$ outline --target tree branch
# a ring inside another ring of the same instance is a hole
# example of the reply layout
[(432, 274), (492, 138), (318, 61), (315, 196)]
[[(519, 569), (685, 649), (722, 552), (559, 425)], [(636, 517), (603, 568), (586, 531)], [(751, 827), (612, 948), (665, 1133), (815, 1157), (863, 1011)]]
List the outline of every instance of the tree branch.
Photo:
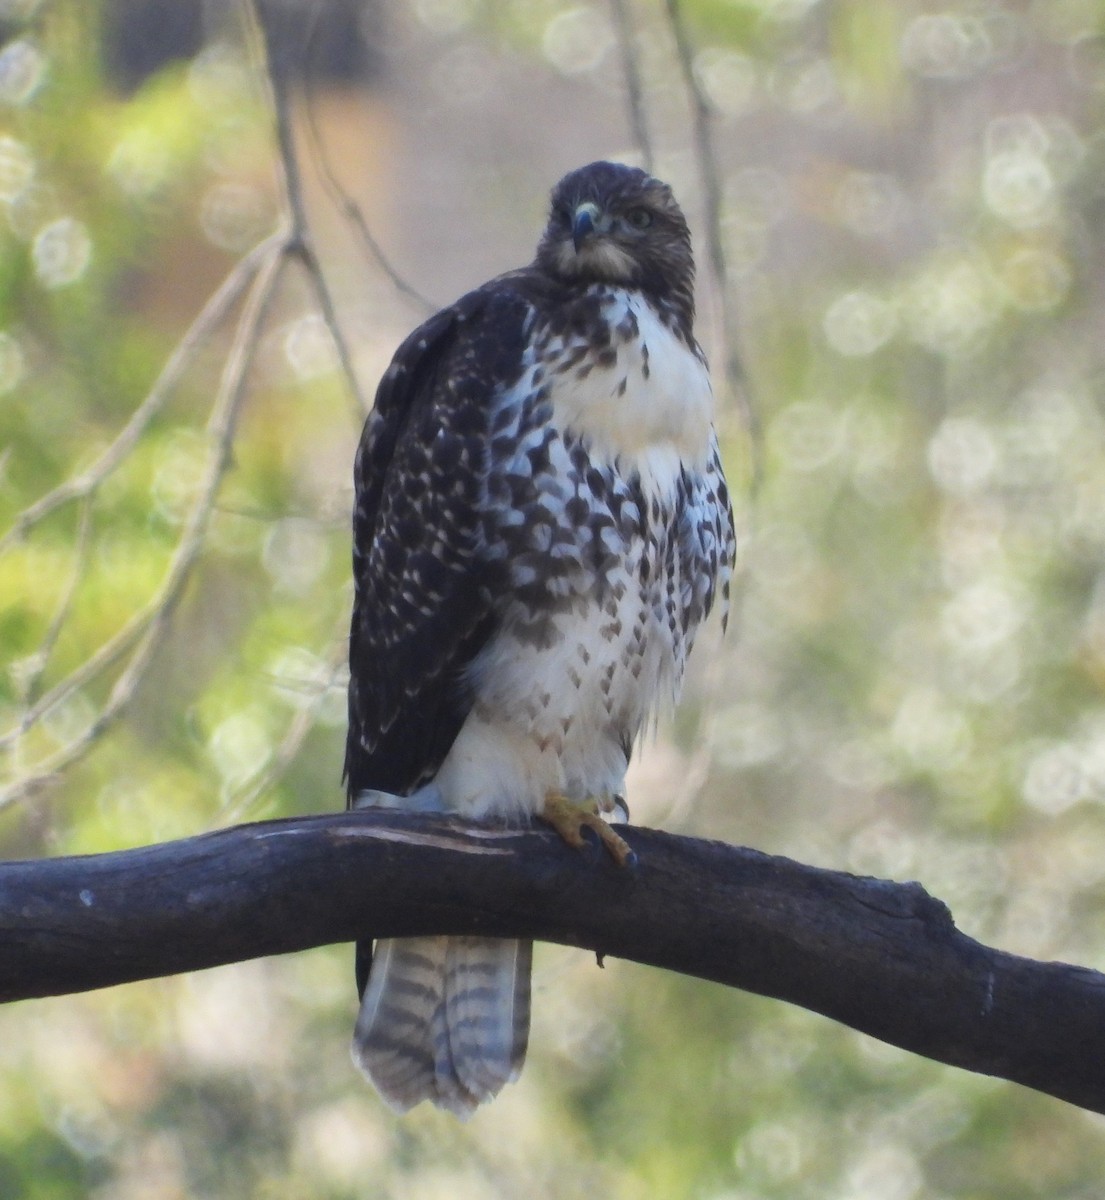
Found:
[(629, 120), (635, 144), (641, 155), (641, 166), (651, 175), (655, 169), (653, 151), (643, 97), (644, 87), (642, 82), (640, 65), (634, 39), (634, 30), (625, 0), (611, 0), (611, 9), (621, 58)]
[(113, 685), (107, 701), (87, 726), (50, 755), (34, 763), (0, 791), (0, 811), (32, 794), (52, 777), (82, 759), (105, 732), (127, 712), (169, 626), (169, 622), (199, 560), (224, 476), (232, 461), (232, 448), (238, 417), (246, 397), (255, 350), (288, 258), (284, 242), (266, 242), (270, 247), (269, 257), (258, 269), (245, 303), (208, 423), (208, 452), (196, 496), (184, 521), (183, 531), (155, 596), (110, 639), (26, 712), (18, 730), (23, 733), (46, 711), (128, 651), (131, 656)]
[(723, 232), (723, 180), (712, 132), (712, 110), (695, 70), (695, 52), (683, 13), (683, 0), (665, 0), (665, 12), (675, 47), (675, 54), (691, 106), (693, 144), (703, 190), (707, 253), (719, 306), (723, 344), (723, 365), (728, 392), (737, 405), (749, 438), (751, 475), (750, 500), (754, 506), (762, 488), (765, 466), (764, 430), (737, 352), (739, 327), (733, 290), (731, 286)]
[(1105, 1112), (1105, 977), (1087, 969), (1020, 958), (982, 945), (957, 931), (946, 907), (919, 887), (818, 869), (745, 849), (630, 827), (624, 834), (640, 858), (633, 869), (618, 869), (597, 847), (571, 852), (551, 833), (476, 826), (446, 817), (378, 810), (250, 824), (162, 845), (93, 856), (0, 864), (0, 1001), (61, 994), (364, 937), (473, 933), (526, 937), (572, 945), (692, 975), (798, 1004), (893, 1044), (946, 1063), (1015, 1081), (1097, 1112)]

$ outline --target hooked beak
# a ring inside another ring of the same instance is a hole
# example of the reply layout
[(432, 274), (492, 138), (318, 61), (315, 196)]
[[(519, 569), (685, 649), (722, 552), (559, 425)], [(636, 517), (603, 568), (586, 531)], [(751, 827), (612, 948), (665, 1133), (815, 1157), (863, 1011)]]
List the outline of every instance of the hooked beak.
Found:
[(599, 206), (589, 201), (579, 205), (574, 214), (572, 224), (572, 238), (575, 250), (579, 252), (583, 243), (596, 232), (596, 221), (602, 216)]

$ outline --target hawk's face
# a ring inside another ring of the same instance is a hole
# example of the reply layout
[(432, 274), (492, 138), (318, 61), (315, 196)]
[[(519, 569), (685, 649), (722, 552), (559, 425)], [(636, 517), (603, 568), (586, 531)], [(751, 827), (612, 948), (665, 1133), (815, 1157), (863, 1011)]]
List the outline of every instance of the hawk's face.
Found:
[(563, 281), (587, 284), (599, 282), (640, 288), (679, 304), (691, 301), (694, 270), (688, 225), (668, 186), (639, 169), (607, 162), (595, 162), (568, 174), (553, 188), (549, 221), (537, 251), (537, 265)]

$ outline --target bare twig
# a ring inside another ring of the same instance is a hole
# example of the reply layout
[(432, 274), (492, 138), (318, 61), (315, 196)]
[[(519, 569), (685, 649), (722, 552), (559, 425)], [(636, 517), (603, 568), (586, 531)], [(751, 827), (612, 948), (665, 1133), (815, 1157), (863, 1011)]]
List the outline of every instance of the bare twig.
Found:
[(81, 688), (96, 679), (133, 648), (151, 621), (160, 597), (160, 591), (147, 606), (132, 615), (123, 627), (78, 666), (23, 711), (17, 724), (0, 736), (0, 750), (8, 750), (17, 742), (48, 713), (54, 710)]
[(751, 399), (747, 382), (737, 351), (739, 339), (736, 309), (729, 278), (722, 226), (722, 180), (711, 129), (712, 111), (694, 70), (694, 50), (684, 19), (680, 0), (665, 0), (666, 10), (681, 72), (691, 105), (695, 152), (703, 188), (708, 256), (719, 299), (721, 314), (725, 379), (730, 393), (736, 402), (751, 443), (751, 497), (754, 503), (761, 487), (764, 468), (763, 435), (758, 413)]
[[(32, 794), (53, 776), (83, 758), (103, 733), (127, 711), (165, 633), (201, 552), (219, 488), (230, 460), (237, 418), (246, 395), (250, 364), (286, 260), (286, 240), (270, 249), (270, 258), (258, 274), (240, 319), (234, 344), (228, 357), (208, 427), (210, 445), (206, 469), (169, 568), (156, 596), (127, 626), (127, 633), (137, 641), (131, 657), (115, 682), (108, 699), (85, 730), (5, 788), (0, 789), (0, 810)], [(69, 689), (52, 701), (52, 707), (73, 690), (76, 671), (69, 678)], [(37, 708), (41, 713), (45, 696)]]
[(324, 189), (337, 210), (355, 229), (367, 257), (386, 277), (396, 290), (413, 303), (424, 313), (431, 314), (440, 306), (410, 284), (394, 265), (372, 232), (361, 208), (345, 189), (333, 171), (319, 134), (313, 111), (309, 118), (311, 141)]
[[(175, 348), (155, 384), (116, 437), (90, 468), (68, 479), (23, 511), (0, 541), (0, 551), (26, 535), (52, 512), (73, 500), (84, 503), (77, 555), (85, 545), (95, 492), (133, 450), (152, 420), (162, 411), (200, 350), (225, 320), (248, 286), (253, 288), (224, 369), (222, 384), (210, 418), (211, 447), (201, 486), (161, 585), (151, 600), (84, 661), (42, 695), (37, 694), (46, 663), (68, 613), (81, 573), (80, 564), (33, 659), (25, 694), (27, 702), (15, 725), (0, 735), (0, 750), (15, 751), (32, 728), (77, 692), (126, 658), (107, 700), (87, 727), (67, 744), (31, 766), (20, 765), (12, 782), (0, 791), (0, 809), (30, 794), (48, 779), (84, 756), (98, 738), (127, 711), (156, 651), (200, 553), (224, 473), (229, 462), (237, 414), (244, 398), (251, 360), (282, 270), (293, 256), (304, 268), (361, 414), (366, 407), (326, 281), (311, 242), (291, 122), (286, 75), (273, 69), (265, 54), (265, 75), (270, 85), (289, 224), (253, 249), (233, 268)], [(295, 725), (293, 741), (306, 736), (306, 729)], [(266, 50), (269, 28), (260, 16)]]
[(222, 806), (218, 814), (217, 824), (221, 826), (229, 822), (241, 820), (251, 810), (253, 805), (282, 779), (291, 766), (317, 721), (320, 709), (344, 675), (348, 658), (347, 611), (344, 605), (339, 623), (341, 632), (335, 639), (321, 678), (311, 681), (313, 694), (310, 700), (297, 709), (289, 723), (280, 742), (262, 772), (248, 782)]
[(694, 68), (694, 50), (683, 18), (680, 0), (665, 0), (667, 14), (680, 68), (691, 104), (696, 156), (698, 160), (705, 201), (708, 252), (712, 271), (725, 299), (728, 275), (721, 230), (722, 185), (710, 126), (711, 113), (709, 104), (699, 84)]
[(0, 554), (14, 541), (23, 538), (33, 527), (62, 505), (89, 495), (110, 476), (133, 449), (152, 419), (164, 408), (199, 352), (224, 321), (262, 265), (285, 240), (286, 233), (277, 233), (261, 242), (235, 264), (220, 286), (210, 297), (171, 354), (154, 385), (114, 440), (88, 469), (64, 481), (24, 510), (0, 540)]
[(621, 59), (630, 125), (635, 143), (642, 156), (642, 167), (651, 174), (654, 168), (654, 158), (643, 99), (643, 90), (637, 52), (634, 42), (634, 33), (626, 0), (610, 0)]
[[(206, 304), (175, 348), (153, 387), (112, 444), (87, 471), (66, 481), (24, 511), (0, 544), (0, 551), (13, 538), (20, 537), (52, 511), (70, 501), (89, 498), (132, 451), (150, 421), (168, 401), (198, 353), (221, 324), (264, 265), (271, 263), (282, 251), (287, 239), (286, 230), (266, 238), (238, 262)], [(141, 610), (133, 614), (119, 630), (73, 670), (24, 709), (15, 725), (0, 735), (0, 751), (9, 749), (47, 714), (108, 669), (133, 648), (153, 619), (164, 594), (164, 588)], [(0, 802), (9, 802), (6, 791), (0, 790)]]
[(266, 0), (253, 0), (255, 13), (261, 32), (262, 62), (271, 98), (285, 200), (289, 211), (292, 229), (290, 247), (303, 264), (309, 283), (315, 295), (323, 321), (331, 338), (354, 402), (357, 416), (362, 420), (370, 409), (371, 403), (362, 388), (354, 366), (352, 354), (338, 317), (336, 305), (311, 238), (293, 126), (290, 90), (291, 73), (275, 61), (274, 23), (266, 18)]
[(361, 208), (348, 192), (334, 171), (324, 144), (313, 106), (308, 102), (307, 109), (308, 129), (311, 149), (324, 190), (337, 210), (355, 229), (367, 259), (383, 273), (396, 290), (426, 314), (432, 314), (439, 306), (409, 283), (391, 261), (370, 228)]
[(87, 572), (92, 521), (93, 491), (81, 497), (77, 524), (76, 541), (73, 566), (65, 587), (59, 599), (49, 626), (32, 658), (30, 668), (21, 680), (23, 705), (33, 703), (38, 694), (44, 672), (71, 611), (76, 593)]
[[(409, 283), (394, 265), (372, 232), (361, 208), (348, 192), (334, 170), (318, 123), (314, 93), (311, 85), (312, 75), (306, 73), (306, 111), (308, 143), (324, 190), (337, 211), (355, 230), (364, 253), (369, 262), (383, 273), (396, 290), (425, 314), (431, 314), (440, 306), (425, 296)], [(313, 10), (306, 51), (309, 57), (315, 43), (322, 9), (319, 5)]]

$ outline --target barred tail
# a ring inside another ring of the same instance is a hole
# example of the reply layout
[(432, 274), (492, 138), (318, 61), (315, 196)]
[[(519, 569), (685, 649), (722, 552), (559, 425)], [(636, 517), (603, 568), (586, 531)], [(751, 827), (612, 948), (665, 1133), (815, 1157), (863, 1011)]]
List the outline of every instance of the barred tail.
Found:
[(465, 1119), (479, 1104), (493, 1098), (505, 1083), (517, 1078), (524, 1060), (529, 1033), (532, 943), (473, 937), (431, 937), (378, 941), (354, 1034), (353, 1057), (388, 1104), (402, 1113), (425, 1098)]

